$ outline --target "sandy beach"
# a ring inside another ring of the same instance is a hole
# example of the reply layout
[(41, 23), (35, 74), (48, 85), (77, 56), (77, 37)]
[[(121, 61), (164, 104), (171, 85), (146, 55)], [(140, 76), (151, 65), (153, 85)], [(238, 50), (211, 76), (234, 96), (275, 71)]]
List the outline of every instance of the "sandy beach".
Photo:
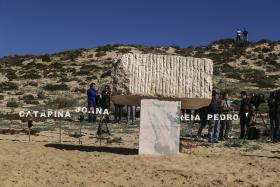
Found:
[(88, 132), (83, 138), (83, 144), (79, 145), (77, 139), (69, 136), (63, 131), (63, 140), (62, 144), (57, 143), (57, 137), (54, 132), (40, 132), (38, 136), (32, 136), (31, 143), (28, 143), (28, 136), (24, 134), (11, 135), (5, 134), (0, 135), (0, 145), (1, 149), (0, 156), (0, 186), (6, 187), (7, 186), (279, 186), (280, 182), (279, 176), (280, 172), (280, 144), (275, 144), (250, 141), (240, 147), (228, 146), (223, 142), (218, 144), (210, 145), (206, 143), (200, 143), (197, 148), (185, 149), (179, 154), (175, 156), (158, 156), (138, 155), (138, 128), (131, 128), (129, 133), (119, 133), (115, 129), (115, 136), (120, 136), (122, 142), (104, 143), (100, 146), (94, 139), (90, 138), (91, 134)]

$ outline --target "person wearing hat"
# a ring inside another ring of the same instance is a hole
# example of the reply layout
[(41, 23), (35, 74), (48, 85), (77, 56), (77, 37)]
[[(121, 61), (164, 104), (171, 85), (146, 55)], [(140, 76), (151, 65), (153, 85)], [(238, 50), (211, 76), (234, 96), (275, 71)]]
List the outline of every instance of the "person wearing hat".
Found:
[(96, 102), (97, 92), (95, 88), (95, 83), (91, 83), (89, 86), (91, 87), (87, 90), (88, 106), (88, 122), (91, 123), (95, 122), (96, 120), (96, 116), (95, 111), (97, 103)]
[(240, 93), (241, 97), (240, 105), (239, 109), (240, 125), (240, 137), (241, 139), (245, 139), (247, 135), (247, 133), (246, 133), (249, 128), (250, 122), (251, 122), (251, 118), (253, 115), (253, 108), (251, 102), (250, 104), (250, 99), (248, 97), (246, 92), (244, 91), (243, 91)]
[[(218, 143), (219, 134), (220, 124), (220, 120), (211, 119), (210, 122), (208, 130), (208, 142), (211, 143)], [(212, 98), (211, 102), (209, 106), (209, 113), (213, 115), (218, 114), (220, 114), (220, 105), (219, 94), (215, 91), (213, 91), (212, 94)]]

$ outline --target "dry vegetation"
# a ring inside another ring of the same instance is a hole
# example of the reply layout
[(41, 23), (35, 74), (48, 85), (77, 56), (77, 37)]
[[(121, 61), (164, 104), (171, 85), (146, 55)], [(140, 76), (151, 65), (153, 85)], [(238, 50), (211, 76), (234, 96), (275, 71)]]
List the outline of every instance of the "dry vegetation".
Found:
[[(139, 45), (123, 45), (119, 44), (102, 46), (91, 49), (80, 49), (52, 54), (39, 56), (30, 55), (20, 56), (8, 56), (0, 58), (0, 105), (2, 109), (0, 112), (6, 112), (9, 107), (29, 106), (42, 105), (47, 105), (56, 97), (70, 94), (81, 102), (85, 101), (85, 95), (81, 96), (87, 88), (89, 82), (94, 81), (98, 84), (98, 89), (101, 89), (104, 84), (110, 83), (110, 71), (113, 59), (120, 54), (129, 52), (134, 53), (144, 53), (165, 54), (211, 58), (214, 62), (214, 88), (221, 91), (225, 90), (229, 91), (236, 97), (241, 90), (245, 89), (249, 92), (262, 92), (267, 93), (270, 89), (275, 88), (280, 86), (280, 43), (264, 40), (244, 46), (241, 44), (237, 44), (231, 39), (224, 39), (212, 43), (206, 46), (192, 47), (182, 48), (178, 46), (162, 47), (155, 46), (150, 47)], [(20, 99), (24, 95), (33, 95), (33, 100)]]
[[(226, 89), (231, 92), (235, 99), (240, 91), (245, 89), (249, 92), (268, 92), (272, 89), (280, 86), (280, 42), (275, 42), (263, 40), (255, 43), (249, 43), (246, 47), (236, 44), (231, 38), (214, 42), (206, 46), (181, 48), (177, 46), (163, 47), (150, 47), (138, 45), (107, 45), (91, 49), (81, 49), (40, 56), (29, 55), (21, 56), (9, 56), (0, 58), (0, 114), (1, 146), (3, 150), (0, 155), (0, 165), (3, 169), (0, 175), (0, 186), (54, 186), (58, 185), (69, 186), (119, 186), (127, 185), (132, 186), (183, 186), (187, 185), (201, 186), (278, 186), (279, 182), (279, 144), (267, 144), (265, 135), (260, 141), (242, 141), (236, 140), (214, 146), (205, 142), (198, 142), (198, 147), (194, 153), (180, 155), (173, 157), (140, 157), (133, 155), (121, 155), (125, 152), (136, 154), (138, 145), (139, 121), (137, 121), (135, 126), (123, 124), (111, 126), (112, 133), (115, 137), (109, 140), (101, 150), (94, 141), (94, 134), (97, 128), (91, 124), (83, 123), (82, 140), (84, 146), (78, 145), (79, 129), (78, 123), (71, 121), (40, 118), (34, 119), (34, 129), (39, 136), (33, 135), (31, 144), (25, 144), (27, 140), (26, 129), (27, 125), (26, 119), (20, 118), (17, 112), (21, 110), (72, 109), (76, 106), (82, 106), (86, 104), (86, 92), (89, 82), (95, 81), (100, 91), (105, 84), (110, 83), (110, 71), (112, 64), (112, 60), (122, 53), (149, 53), (178, 55), (211, 58), (214, 62), (214, 87), (221, 91)], [(197, 129), (188, 129), (186, 124), (182, 124), (181, 134), (196, 132)], [(49, 144), (58, 142), (59, 136), (59, 126), (62, 130), (63, 141), (69, 145)], [(236, 138), (238, 135), (239, 127), (235, 122), (233, 131)], [(263, 104), (261, 110), (267, 111), (266, 104)], [(79, 116), (77, 114), (72, 116), (76, 121)], [(267, 127), (262, 126), (263, 133)], [(80, 161), (87, 160), (86, 164)]]

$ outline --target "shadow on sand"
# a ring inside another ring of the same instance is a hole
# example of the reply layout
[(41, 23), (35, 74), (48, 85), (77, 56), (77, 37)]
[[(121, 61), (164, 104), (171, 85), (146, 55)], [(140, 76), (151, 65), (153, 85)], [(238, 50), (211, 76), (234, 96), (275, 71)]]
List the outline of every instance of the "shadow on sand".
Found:
[(67, 150), (71, 151), (75, 150), (87, 152), (101, 152), (118, 154), (125, 155), (137, 155), (138, 153), (138, 149), (131, 148), (115, 147), (94, 146), (73, 145), (67, 144), (66, 144), (46, 144), (45, 147), (58, 149), (63, 150)]
[(241, 156), (252, 157), (256, 157), (265, 158), (276, 159), (280, 159), (280, 157), (278, 156), (271, 156), (257, 155), (253, 155), (241, 154)]

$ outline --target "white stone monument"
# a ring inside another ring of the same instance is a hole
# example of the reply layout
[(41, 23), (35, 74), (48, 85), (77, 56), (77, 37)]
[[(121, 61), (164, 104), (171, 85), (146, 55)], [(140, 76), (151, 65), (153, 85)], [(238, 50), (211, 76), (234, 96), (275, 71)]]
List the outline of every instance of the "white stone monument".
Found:
[(113, 66), (112, 73), (112, 100), (115, 104), (119, 104), (141, 106), (140, 128), (139, 151), (140, 154), (157, 154), (155, 155), (175, 154), (179, 152), (180, 124), (179, 118), (181, 108), (186, 109), (197, 109), (201, 107), (209, 105), (212, 91), (213, 64), (210, 59), (200, 58), (186, 57), (170, 55), (138, 54), (125, 54), (116, 60)]

